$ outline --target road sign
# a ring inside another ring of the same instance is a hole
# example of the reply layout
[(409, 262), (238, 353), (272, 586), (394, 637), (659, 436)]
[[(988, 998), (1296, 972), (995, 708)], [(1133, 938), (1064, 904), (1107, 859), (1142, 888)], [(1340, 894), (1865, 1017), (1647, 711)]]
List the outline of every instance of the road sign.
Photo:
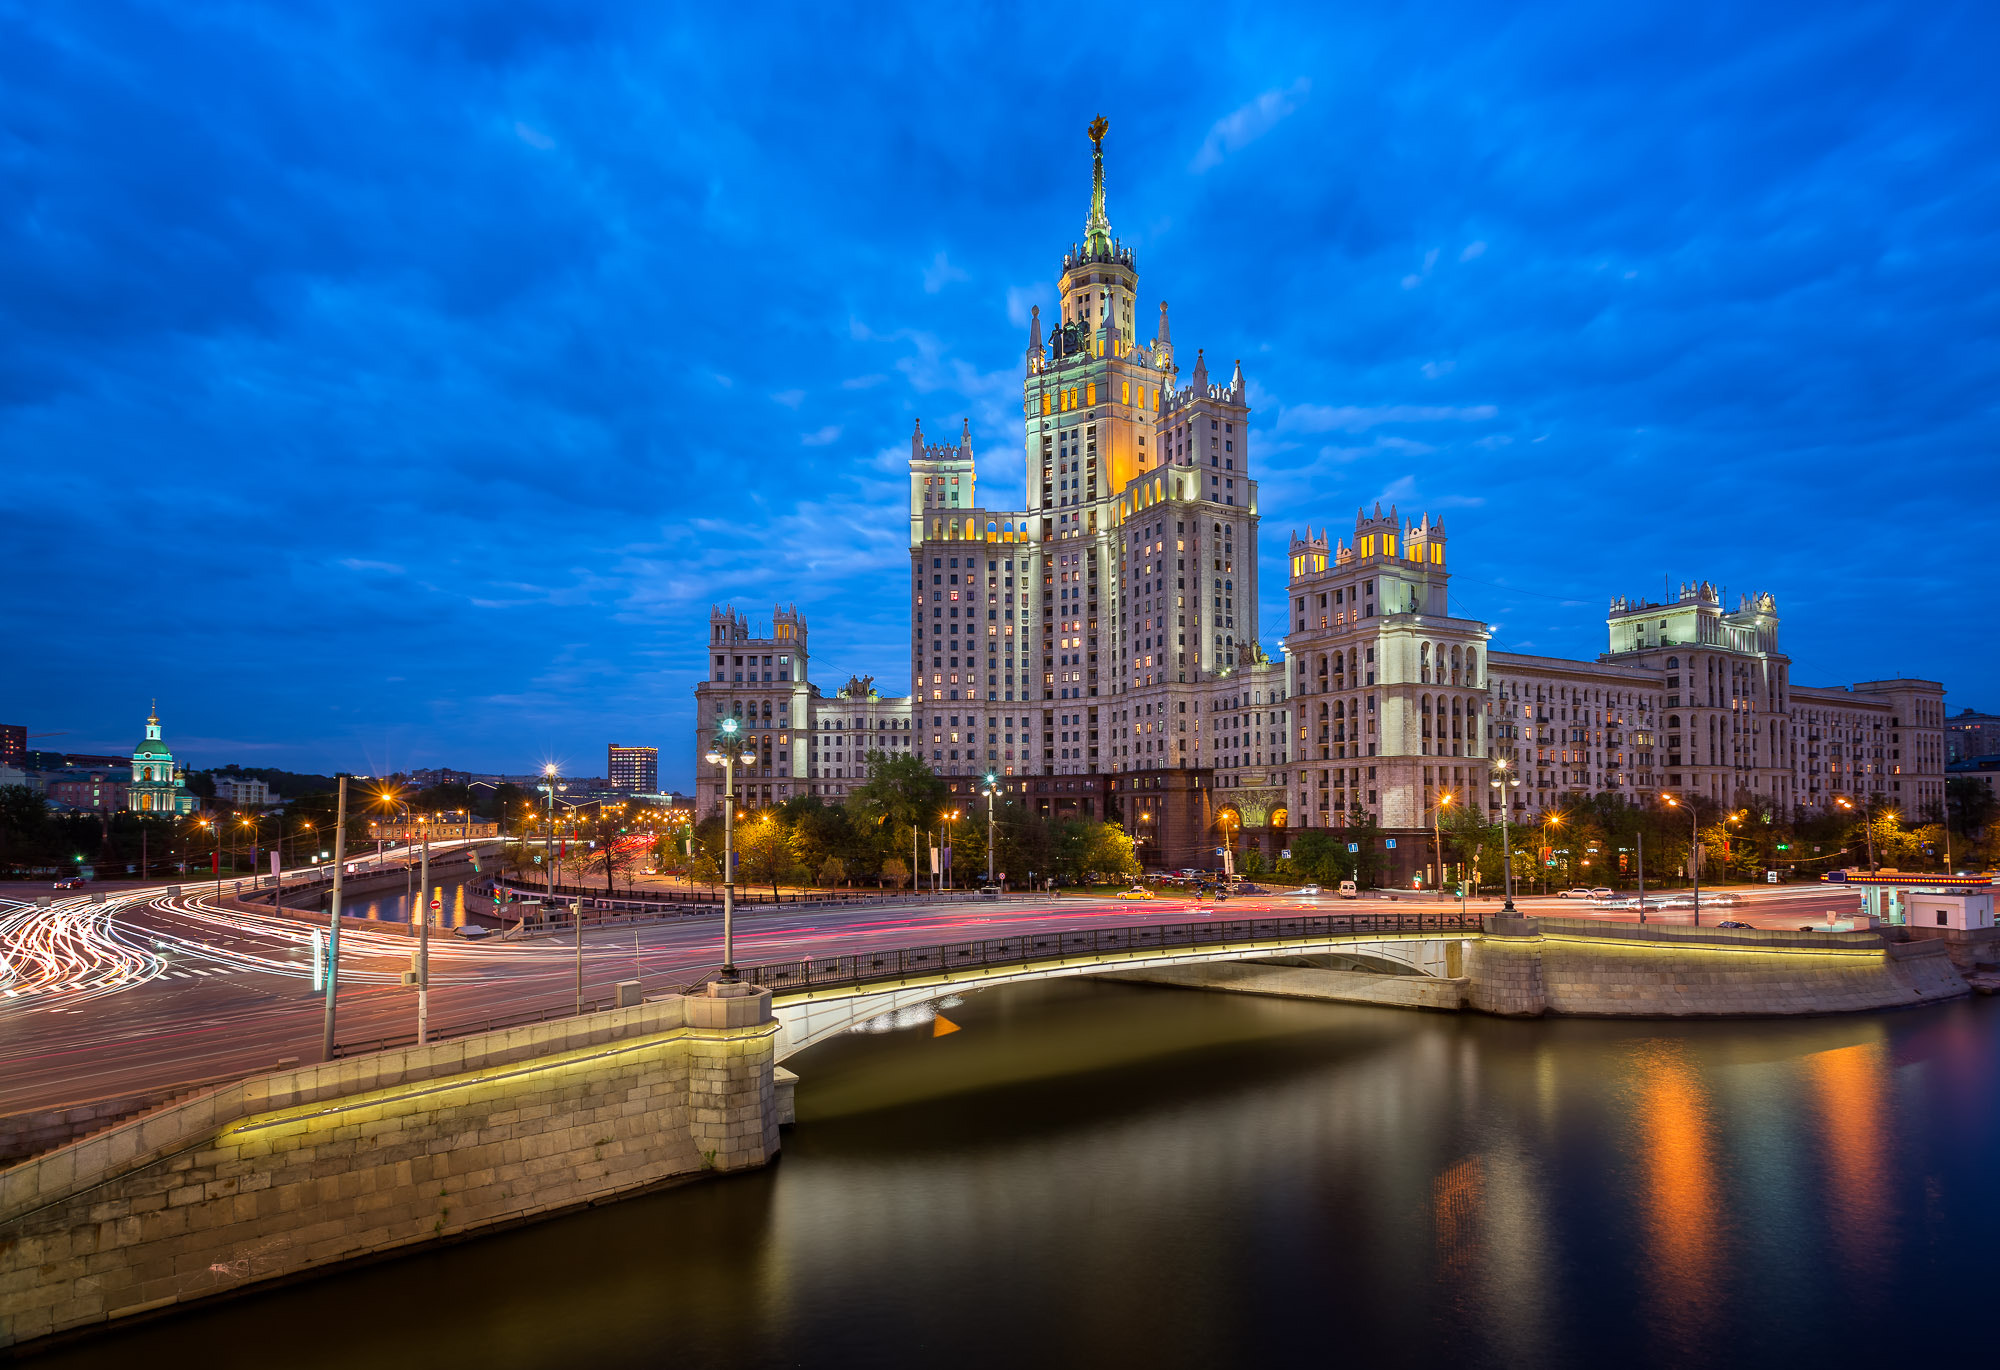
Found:
[(440, 898), (432, 898), (430, 905), (432, 911), (437, 912), (442, 910), (442, 902)]
[(1392, 838), (1385, 839), (1386, 848), (1393, 849), (1396, 847), (1396, 839)]
[(1359, 843), (1347, 843), (1347, 848), (1350, 853), (1358, 853), (1359, 849)]
[(1292, 853), (1290, 848), (1281, 849), (1281, 859), (1291, 859)]

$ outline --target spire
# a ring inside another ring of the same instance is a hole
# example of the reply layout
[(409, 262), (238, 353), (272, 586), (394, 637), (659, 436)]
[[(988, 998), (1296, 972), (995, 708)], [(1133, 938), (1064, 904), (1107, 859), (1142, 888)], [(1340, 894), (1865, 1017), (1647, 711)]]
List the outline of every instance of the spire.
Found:
[(1173, 371), (1173, 348), (1171, 339), (1168, 306), (1164, 299), (1160, 304), (1159, 320), (1157, 334), (1153, 344), (1153, 361), (1156, 368), (1162, 371)]
[(1030, 339), (1026, 352), (1027, 365), (1031, 373), (1040, 369), (1039, 365), (1043, 359), (1043, 351), (1042, 334), (1039, 319), (1039, 305), (1031, 307)]
[(1110, 227), (1105, 206), (1102, 142), (1108, 128), (1108, 121), (1100, 114), (1092, 121), (1087, 130), (1093, 145), (1093, 183), (1090, 213), (1086, 223), (1086, 252), (1093, 256), (1101, 254), (1108, 256), (1112, 250)]
[(969, 431), (969, 416), (962, 418), (962, 427), (960, 448), (969, 457), (971, 449)]
[(911, 459), (913, 463), (923, 460), (924, 455), (924, 445), (920, 418), (914, 420)]
[(1197, 394), (1204, 392), (1207, 384), (1207, 372), (1203, 351), (1199, 348), (1192, 378), (1192, 384)]
[(1245, 389), (1245, 383), (1241, 367), (1240, 358), (1235, 360), (1234, 370), (1231, 382), (1231, 391), (1236, 398), (1241, 399)]

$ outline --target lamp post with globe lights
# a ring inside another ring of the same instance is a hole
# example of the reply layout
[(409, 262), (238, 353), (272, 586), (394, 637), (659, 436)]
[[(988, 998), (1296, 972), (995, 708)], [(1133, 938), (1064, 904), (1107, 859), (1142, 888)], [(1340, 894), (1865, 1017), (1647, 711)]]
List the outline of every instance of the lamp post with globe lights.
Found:
[(1496, 773), (1489, 783), (1500, 794), (1503, 835), (1503, 877), (1505, 894), (1502, 912), (1514, 914), (1512, 855), (1508, 812), (1512, 793), (1521, 783), (1520, 777), (1512, 774), (1509, 761), (1503, 758), (1495, 762)]
[(983, 792), (988, 804), (987, 861), (987, 884), (995, 884), (994, 819), (994, 803), (998, 788), (998, 779), (996, 774), (989, 772), (984, 777)]
[(706, 758), (709, 764), (722, 766), (725, 770), (724, 817), (724, 844), (723, 957), (720, 979), (733, 982), (737, 977), (733, 961), (733, 887), (734, 883), (733, 830), (735, 816), (734, 767), (739, 761), (745, 765), (755, 763), (757, 754), (741, 734), (741, 721), (733, 717), (725, 717), (718, 722)]

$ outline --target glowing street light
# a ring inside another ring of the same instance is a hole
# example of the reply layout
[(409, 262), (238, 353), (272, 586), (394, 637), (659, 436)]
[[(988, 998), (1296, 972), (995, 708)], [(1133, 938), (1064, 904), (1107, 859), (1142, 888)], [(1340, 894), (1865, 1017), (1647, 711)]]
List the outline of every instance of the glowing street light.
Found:
[(734, 769), (737, 763), (754, 764), (758, 755), (747, 738), (741, 736), (741, 721), (732, 716), (720, 719), (705, 757), (709, 764), (723, 766), (725, 771), (724, 814), (724, 942), (721, 980), (731, 983), (738, 978), (733, 962), (733, 830), (735, 818), (740, 817), (735, 808)]
[(1698, 825), (1698, 814), (1692, 802), (1684, 806), (1674, 795), (1663, 792), (1661, 797), (1665, 804), (1673, 808), (1685, 807), (1690, 817), (1692, 842), (1689, 859), (1689, 864), (1693, 885), (1693, 925), (1699, 927), (1700, 896), (1699, 874), (1701, 863), (1701, 848)]
[(1495, 762), (1495, 775), (1488, 784), (1500, 792), (1503, 833), (1503, 872), (1504, 892), (1503, 913), (1514, 913), (1511, 838), (1509, 824), (1509, 810), (1512, 791), (1521, 785), (1521, 778), (1511, 773), (1509, 759), (1503, 758)]

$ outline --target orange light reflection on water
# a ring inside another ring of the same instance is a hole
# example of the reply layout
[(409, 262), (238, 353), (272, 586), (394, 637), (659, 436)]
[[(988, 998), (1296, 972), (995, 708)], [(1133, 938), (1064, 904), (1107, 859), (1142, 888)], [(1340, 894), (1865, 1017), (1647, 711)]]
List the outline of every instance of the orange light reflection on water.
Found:
[(1641, 1201), (1645, 1228), (1646, 1280), (1652, 1286), (1649, 1313), (1663, 1339), (1691, 1354), (1715, 1313), (1722, 1288), (1719, 1272), (1721, 1203), (1715, 1176), (1719, 1162), (1707, 1089), (1699, 1071), (1677, 1042), (1650, 1042), (1637, 1055), (1634, 1116), (1640, 1148)]
[(1889, 1257), (1890, 1199), (1887, 1178), (1891, 1157), (1887, 1132), (1887, 1091), (1889, 1083), (1882, 1044), (1864, 1043), (1814, 1054), (1806, 1060), (1807, 1078), (1815, 1094), (1822, 1123), (1824, 1167), (1830, 1192), (1826, 1209), (1833, 1239), (1853, 1274), (1867, 1277), (1883, 1274)]

